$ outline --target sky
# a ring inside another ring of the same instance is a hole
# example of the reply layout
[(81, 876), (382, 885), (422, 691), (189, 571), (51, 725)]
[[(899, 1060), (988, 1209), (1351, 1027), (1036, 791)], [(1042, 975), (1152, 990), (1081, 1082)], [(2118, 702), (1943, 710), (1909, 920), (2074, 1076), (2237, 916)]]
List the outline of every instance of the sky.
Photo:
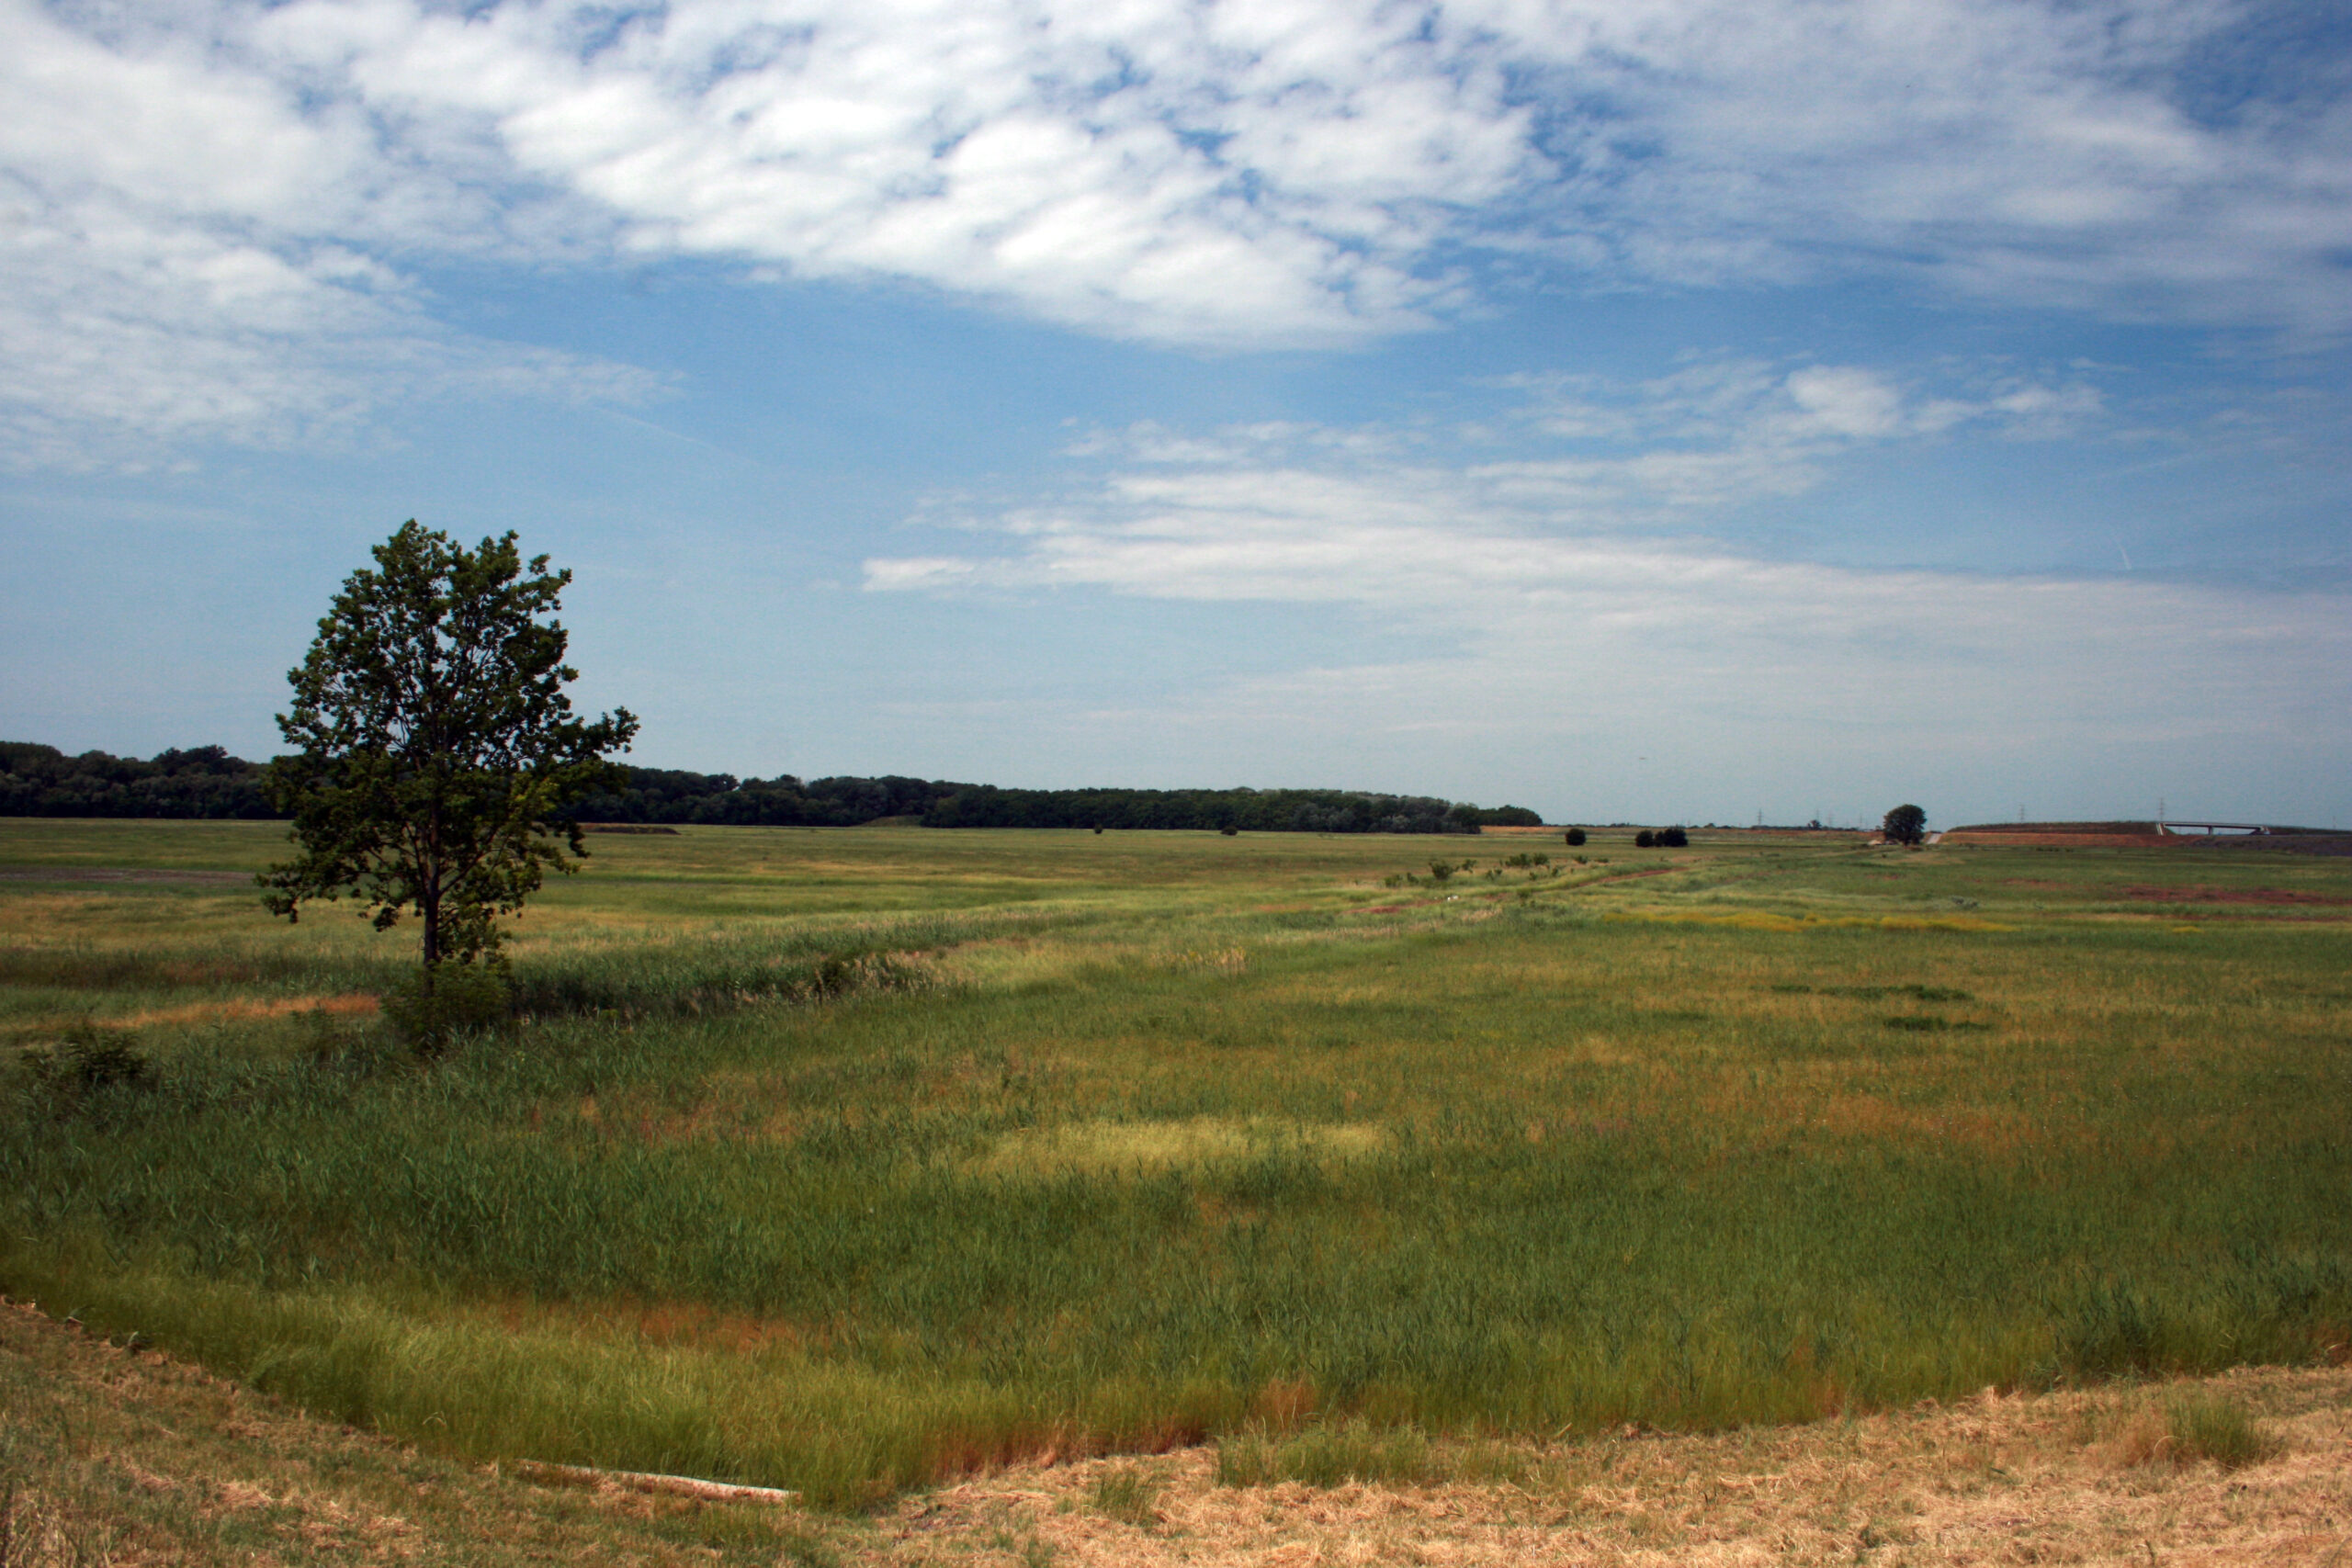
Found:
[(0, 737), (134, 755), (205, 743), (269, 756), (286, 680), (339, 583), (408, 517), (470, 540), (508, 530), (576, 575), (564, 601), (581, 705), (640, 715), (635, 762), (754, 776), (900, 773), (1036, 787), (1338, 786), (1532, 806), (1553, 821), (1867, 821), (1912, 800), (1932, 822), (2154, 816), (2352, 825), (2352, 6), (2182, 0), (1467, 0), (1445, 6), (1293, 0), (673, 0), (665, 5), (384, 0), (0, 0)]

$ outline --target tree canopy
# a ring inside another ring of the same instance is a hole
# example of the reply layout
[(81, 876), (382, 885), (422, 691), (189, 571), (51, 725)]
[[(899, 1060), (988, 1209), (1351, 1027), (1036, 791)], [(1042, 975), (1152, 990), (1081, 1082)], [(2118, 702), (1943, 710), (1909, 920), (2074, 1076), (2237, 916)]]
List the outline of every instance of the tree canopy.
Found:
[(1912, 804), (1904, 804), (1885, 813), (1883, 824), (1883, 831), (1887, 842), (1917, 845), (1923, 840), (1927, 817), (1922, 807)]
[(422, 990), (430, 998), (438, 965), (495, 957), (499, 916), (517, 912), (548, 870), (570, 873), (585, 852), (578, 825), (558, 819), (565, 807), (612, 773), (605, 753), (627, 748), (639, 722), (624, 708), (591, 722), (576, 718), (563, 687), (578, 675), (564, 660), (568, 635), (552, 617), (571, 572), (549, 572), (546, 555), (523, 562), (512, 532), (470, 549), (412, 520), (372, 551), (377, 566), (353, 572), (334, 599), (302, 664), (288, 673), (295, 702), (276, 722), (292, 751), (271, 763), (265, 787), (291, 820), (300, 854), (261, 874), (267, 908), (292, 919), (305, 900), (354, 897), (380, 931), (413, 913), (421, 924)]

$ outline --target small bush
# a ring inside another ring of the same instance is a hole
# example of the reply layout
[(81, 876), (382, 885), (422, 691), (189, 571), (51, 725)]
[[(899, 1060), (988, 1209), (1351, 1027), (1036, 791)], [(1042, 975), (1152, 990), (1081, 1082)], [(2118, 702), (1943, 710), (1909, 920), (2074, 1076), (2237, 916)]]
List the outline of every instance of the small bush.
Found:
[(35, 1044), (25, 1049), (21, 1061), (34, 1084), (43, 1089), (71, 1097), (113, 1087), (141, 1087), (153, 1081), (149, 1063), (121, 1032), (85, 1023), (69, 1028), (56, 1046)]
[(490, 1030), (505, 1023), (511, 1015), (512, 982), (503, 962), (487, 961), (479, 963), (444, 962), (426, 969), (421, 965), (383, 995), (380, 1005), (381, 1015), (396, 1034), (423, 1055), (439, 1055), (460, 1034)]
[(1679, 827), (1670, 827), (1659, 831), (1657, 837), (1657, 847), (1672, 848), (1688, 848), (1689, 841), (1686, 830)]
[(1430, 873), (1433, 881), (1442, 883), (1453, 876), (1455, 869), (1449, 862), (1430, 862)]
[(1565, 835), (1565, 842), (1571, 847), (1580, 847), (1587, 843), (1588, 836), (1585, 830), (1580, 828), (1570, 828)]
[(1657, 837), (1651, 830), (1643, 829), (1636, 833), (1635, 845), (1640, 848), (1652, 848), (1657, 846)]

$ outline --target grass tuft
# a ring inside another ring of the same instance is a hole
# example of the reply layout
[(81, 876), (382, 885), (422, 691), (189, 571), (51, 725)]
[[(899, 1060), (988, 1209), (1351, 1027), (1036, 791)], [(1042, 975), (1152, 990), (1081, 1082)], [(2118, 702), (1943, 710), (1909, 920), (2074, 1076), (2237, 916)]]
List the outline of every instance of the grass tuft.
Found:
[(1423, 1433), (1412, 1427), (1376, 1427), (1359, 1419), (1332, 1424), (1316, 1424), (1286, 1437), (1258, 1428), (1219, 1441), (1215, 1478), (1219, 1485), (1239, 1488), (1259, 1487), (1290, 1481), (1327, 1489), (1352, 1482), (1422, 1486), (1451, 1478), (1451, 1470)]
[(1104, 1468), (1095, 1478), (1090, 1494), (1092, 1506), (1106, 1517), (1139, 1528), (1148, 1528), (1161, 1521), (1157, 1501), (1163, 1485), (1160, 1479), (1138, 1465), (1119, 1465)]
[(2208, 1461), (2226, 1471), (2258, 1463), (2274, 1456), (2282, 1445), (2262, 1427), (2244, 1401), (2221, 1393), (2186, 1392), (2143, 1404), (2121, 1427), (2115, 1441), (2116, 1457), (2126, 1465), (2153, 1467), (2183, 1467)]

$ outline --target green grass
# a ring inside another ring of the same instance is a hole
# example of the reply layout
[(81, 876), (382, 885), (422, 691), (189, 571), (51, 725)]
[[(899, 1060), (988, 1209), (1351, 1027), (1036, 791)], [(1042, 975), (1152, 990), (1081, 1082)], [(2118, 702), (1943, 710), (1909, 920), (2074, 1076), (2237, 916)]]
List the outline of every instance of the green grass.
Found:
[(2177, 1396), (2166, 1403), (2166, 1425), (2177, 1462), (2211, 1461), (2229, 1471), (2264, 1461), (2275, 1453), (2278, 1445), (2261, 1428), (2244, 1402), (2224, 1396), (2192, 1393)]
[[(243, 888), (207, 880), (72, 881), (92, 868), (249, 869), (274, 851), (266, 826), (0, 823), (0, 1043), (115, 1042), (149, 1062), (143, 1080), (64, 1086), (17, 1070), (0, 1106), (0, 1290), (176, 1348), (313, 1406), (468, 1453), (675, 1471), (791, 1486), (842, 1507), (1023, 1452), (1152, 1451), (1213, 1437), (1287, 1475), (1406, 1447), (1643, 1423), (1687, 1429), (1799, 1419), (1976, 1390), (2312, 1359), (2352, 1330), (2352, 1136), (2339, 1112), (2352, 1044), (2344, 863), (2235, 852), (1874, 851), (1734, 833), (1657, 852), (1597, 833), (1583, 865), (1504, 866), (1543, 838), (1447, 841), (1477, 866), (1441, 886), (1383, 885), (1430, 859), (1430, 840), (1218, 835), (719, 830), (595, 840), (594, 868), (536, 903), (514, 948), (525, 1022), (419, 1067), (360, 1010), (401, 973), (405, 947), (334, 908), (273, 926)], [(2309, 895), (2291, 903), (2159, 903), (2132, 889), (2166, 886)]]
[(1095, 1479), (1090, 1499), (1096, 1510), (1104, 1516), (1142, 1529), (1159, 1521), (1160, 1516), (1156, 1502), (1162, 1484), (1150, 1472), (1136, 1465), (1116, 1465), (1104, 1468)]

